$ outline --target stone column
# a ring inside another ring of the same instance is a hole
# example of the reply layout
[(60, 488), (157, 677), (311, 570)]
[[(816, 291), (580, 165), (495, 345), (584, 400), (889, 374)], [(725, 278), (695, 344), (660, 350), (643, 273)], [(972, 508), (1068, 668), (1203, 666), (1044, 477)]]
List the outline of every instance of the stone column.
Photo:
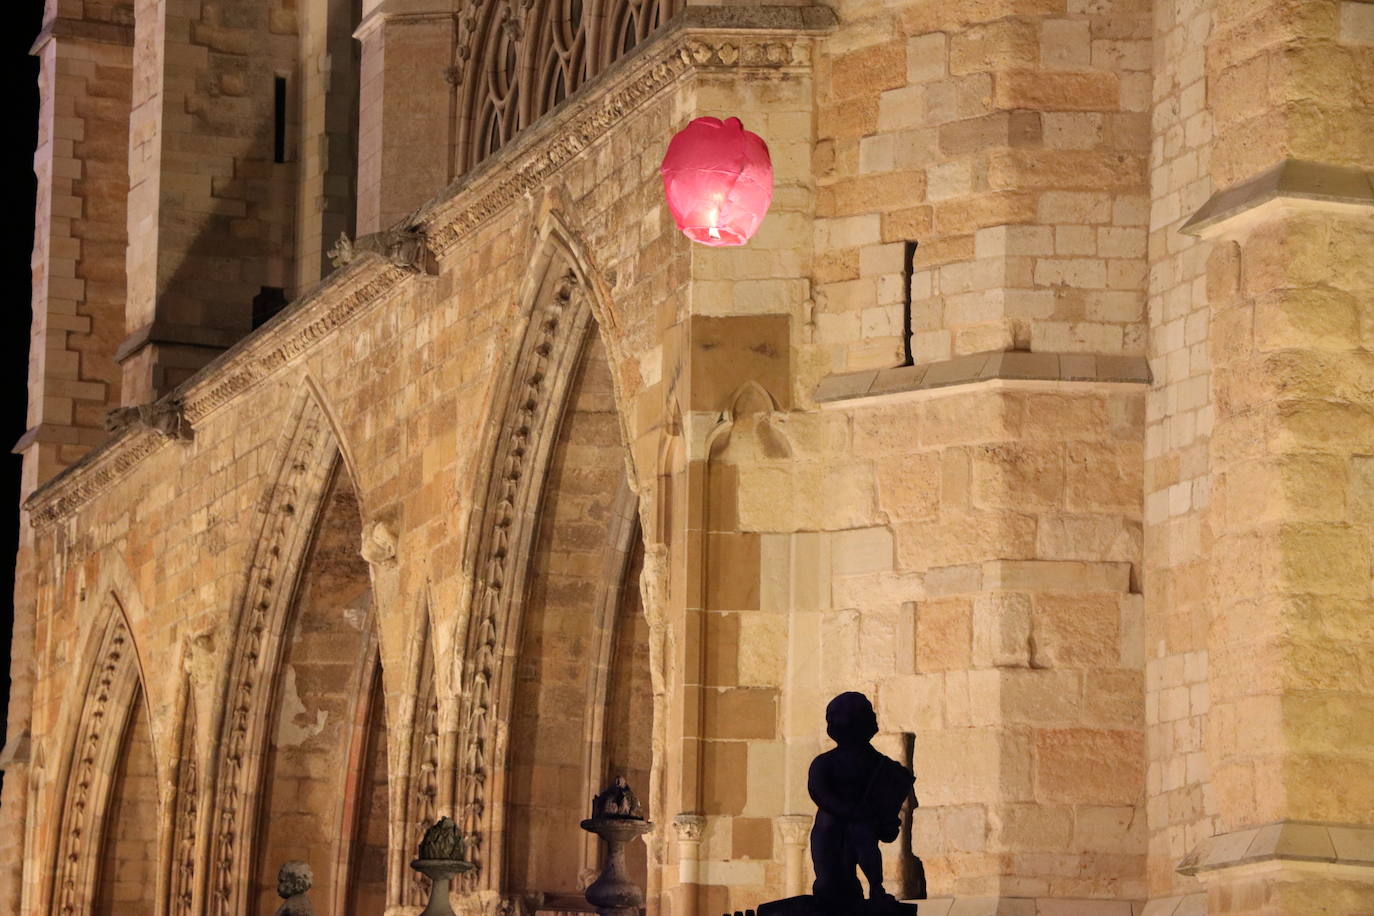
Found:
[(1374, 464), (1368, 456), (1374, 435), (1373, 363), (1368, 305), (1374, 295), (1374, 150), (1367, 141), (1374, 128), (1374, 103), (1356, 87), (1374, 65), (1374, 39), (1357, 27), (1372, 14), (1367, 4), (1328, 0), (1299, 4), (1269, 1), (1219, 5), (1207, 65), (1217, 137), (1210, 170), (1219, 191), (1193, 218), (1185, 230), (1216, 240), (1207, 271), (1215, 428), (1211, 439), (1210, 714), (1206, 747), (1218, 817), (1217, 835), (1191, 850), (1181, 868), (1206, 882), (1208, 913), (1355, 912), (1374, 906), (1374, 866), (1360, 850), (1374, 824), (1374, 762), (1368, 758), (1374, 695), (1367, 673), (1374, 664), (1374, 639), (1366, 623), (1374, 605), (1369, 558), (1374, 538)]
[(679, 865), (679, 898), (682, 914), (693, 914), (697, 912), (700, 882), (700, 852), (702, 833), (706, 820), (704, 816), (695, 814), (678, 814), (672, 821), (677, 840), (677, 853)]
[(779, 833), (782, 841), (784, 858), (785, 890), (787, 897), (800, 895), (810, 892), (806, 886), (805, 856), (809, 834), (813, 819), (811, 815), (791, 814), (778, 816)]
[(454, 20), (451, 5), (433, 0), (370, 0), (355, 36), (362, 44), (357, 233), (364, 235), (386, 229), (444, 187), (449, 180), (452, 87), (446, 78), (452, 64)]

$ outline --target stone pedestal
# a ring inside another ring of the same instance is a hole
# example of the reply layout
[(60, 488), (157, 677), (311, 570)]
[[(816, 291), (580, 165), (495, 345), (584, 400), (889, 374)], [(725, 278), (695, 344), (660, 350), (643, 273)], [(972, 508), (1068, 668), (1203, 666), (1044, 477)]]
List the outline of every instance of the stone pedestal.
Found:
[(644, 904), (644, 891), (630, 880), (625, 861), (625, 846), (636, 838), (649, 832), (653, 825), (648, 821), (638, 818), (601, 818), (582, 820), (582, 828), (599, 836), (608, 846), (607, 862), (600, 877), (585, 891), (586, 900), (597, 907), (601, 916), (637, 916)]

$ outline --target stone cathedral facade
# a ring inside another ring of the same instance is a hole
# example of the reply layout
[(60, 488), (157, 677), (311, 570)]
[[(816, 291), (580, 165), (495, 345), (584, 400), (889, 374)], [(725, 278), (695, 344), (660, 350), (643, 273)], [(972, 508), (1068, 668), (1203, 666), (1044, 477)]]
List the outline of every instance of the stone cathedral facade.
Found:
[[(427, 890), (408, 865), (425, 825), (448, 813), (469, 837), (476, 866), (453, 893), (463, 914), (577, 914), (600, 851), (577, 825), (608, 778), (626, 775), (657, 825), (631, 859), (654, 916), (712, 916), (806, 889), (807, 763), (826, 746), (821, 710), (836, 692), (862, 689), (878, 706), (883, 751), (915, 763), (918, 799), (887, 862), (899, 891), (920, 855), (930, 886), (923, 916), (1243, 916), (1374, 913), (1374, 1), (1349, 0), (50, 0), (43, 30), (32, 341), (11, 701), (0, 804), (0, 914), (223, 916), (272, 913), (280, 863), (310, 862), (316, 913), (414, 916)], [(740, 118), (771, 146), (777, 194), (758, 236), (742, 248), (696, 247), (674, 230), (657, 170), (670, 137), (701, 115)]]

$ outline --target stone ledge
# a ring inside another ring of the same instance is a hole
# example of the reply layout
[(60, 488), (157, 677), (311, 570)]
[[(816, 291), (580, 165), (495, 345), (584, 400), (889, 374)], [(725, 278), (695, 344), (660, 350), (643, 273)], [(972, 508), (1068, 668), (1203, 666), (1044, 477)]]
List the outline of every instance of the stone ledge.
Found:
[(1281, 821), (1265, 825), (1211, 837), (1203, 842), (1179, 863), (1177, 872), (1191, 876), (1258, 863), (1283, 861), (1332, 864), (1374, 869), (1374, 826), (1295, 821)]
[(48, 22), (42, 29), (31, 45), (29, 53), (37, 56), (49, 42), (55, 39), (64, 39), (132, 47), (134, 42), (134, 27), (132, 23), (112, 22), (64, 17), (57, 17)]
[(1374, 207), (1374, 174), (1358, 169), (1289, 159), (1253, 179), (1215, 194), (1179, 229), (1180, 233), (1205, 238), (1215, 237), (1247, 215), (1257, 216), (1260, 210), (1272, 206), (1284, 206), (1311, 209), (1365, 209)]
[(1149, 384), (1152, 377), (1145, 357), (1084, 354), (997, 351), (972, 355), (942, 362), (827, 376), (817, 388), (813, 397), (818, 403), (825, 404), (900, 393), (936, 389), (996, 380), (1083, 382), (1128, 384)]
[(1156, 899), (1147, 902), (1140, 916), (1206, 916), (1206, 893), (1196, 893), (1187, 895)]
[(43, 422), (25, 431), (12, 447), (11, 454), (22, 454), (35, 444), (78, 445), (93, 447), (100, 445), (109, 437), (105, 430), (62, 424)]

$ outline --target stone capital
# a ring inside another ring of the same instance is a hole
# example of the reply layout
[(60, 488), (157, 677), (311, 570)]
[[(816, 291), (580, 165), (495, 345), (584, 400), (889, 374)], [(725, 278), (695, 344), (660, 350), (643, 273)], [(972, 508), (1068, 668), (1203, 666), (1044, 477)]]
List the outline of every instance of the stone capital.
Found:
[(705, 816), (696, 814), (684, 813), (675, 816), (672, 823), (679, 843), (700, 843), (706, 820)]
[(801, 846), (806, 845), (813, 819), (810, 815), (798, 814), (785, 814), (777, 817), (778, 828), (784, 845), (793, 846)]

